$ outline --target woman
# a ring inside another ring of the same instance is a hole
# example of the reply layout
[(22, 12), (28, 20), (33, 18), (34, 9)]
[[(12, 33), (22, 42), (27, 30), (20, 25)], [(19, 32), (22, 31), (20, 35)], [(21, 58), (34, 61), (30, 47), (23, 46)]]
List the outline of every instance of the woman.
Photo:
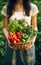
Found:
[[(4, 21), (3, 28), (3, 32), (7, 40), (6, 46), (5, 49), (6, 53), (5, 54), (5, 65), (34, 65), (35, 63), (35, 49), (34, 42), (35, 44), (36, 35), (33, 39), (32, 44), (30, 47), (28, 44), (28, 48), (26, 44), (25, 49), (26, 50), (14, 50), (16, 49), (12, 50), (10, 47), (10, 43), (8, 39), (8, 32), (6, 28), (7, 28), (8, 22), (14, 20), (14, 18), (20, 19), (24, 18), (22, 17), (25, 16), (27, 22), (30, 26), (32, 24), (36, 31), (37, 29), (37, 17), (38, 9), (36, 5), (31, 3), (30, 4), (30, 0), (9, 0), (8, 4), (6, 4), (3, 8), (1, 13), (4, 15)], [(30, 41), (29, 45), (31, 43)], [(9, 43), (9, 47), (8, 45)]]

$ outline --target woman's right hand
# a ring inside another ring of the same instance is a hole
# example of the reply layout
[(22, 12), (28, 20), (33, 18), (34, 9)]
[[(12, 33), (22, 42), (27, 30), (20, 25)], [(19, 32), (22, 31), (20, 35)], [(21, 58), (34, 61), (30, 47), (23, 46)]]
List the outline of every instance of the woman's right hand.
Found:
[(11, 49), (12, 47), (10, 41), (8, 39), (8, 45)]
[(16, 50), (17, 50), (17, 46), (12, 43), (9, 41), (8, 40), (8, 45), (11, 49)]

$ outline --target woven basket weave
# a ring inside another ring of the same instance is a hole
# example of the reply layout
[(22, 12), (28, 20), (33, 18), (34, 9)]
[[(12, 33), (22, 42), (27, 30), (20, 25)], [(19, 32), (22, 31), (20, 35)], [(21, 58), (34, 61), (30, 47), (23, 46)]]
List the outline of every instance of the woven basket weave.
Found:
[(26, 42), (22, 44), (15, 44), (11, 43), (10, 46), (8, 42), (8, 46), (14, 50), (26, 50), (24, 49), (29, 48), (27, 47), (32, 45), (32, 42), (28, 42), (27, 44)]

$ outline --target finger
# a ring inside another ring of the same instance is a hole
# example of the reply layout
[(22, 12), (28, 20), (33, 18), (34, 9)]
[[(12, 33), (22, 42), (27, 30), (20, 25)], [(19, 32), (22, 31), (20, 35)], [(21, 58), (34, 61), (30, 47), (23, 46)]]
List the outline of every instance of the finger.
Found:
[(27, 48), (28, 49), (29, 49), (34, 45), (32, 45)]
[(12, 50), (13, 48), (9, 43), (8, 45)]
[(25, 45), (25, 49), (27, 50), (31, 48), (33, 45), (32, 43)]
[(11, 46), (10, 42), (8, 45), (11, 49), (16, 50), (17, 50), (17, 45), (15, 45)]

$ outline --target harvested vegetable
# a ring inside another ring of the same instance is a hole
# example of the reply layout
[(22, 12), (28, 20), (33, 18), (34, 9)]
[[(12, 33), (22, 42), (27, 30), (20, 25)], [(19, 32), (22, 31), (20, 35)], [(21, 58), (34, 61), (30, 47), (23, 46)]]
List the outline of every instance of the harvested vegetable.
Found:
[(24, 19), (20, 20), (14, 19), (14, 21), (11, 21), (8, 26), (8, 28), (7, 28), (9, 32), (8, 36), (8, 40), (9, 38), (10, 42), (13, 42), (13, 44), (21, 44), (22, 41), (25, 45), (25, 42), (31, 42), (34, 37), (37, 33), (37, 31), (32, 27), (34, 26), (28, 26), (30, 25), (26, 26), (25, 24), (25, 20)]

